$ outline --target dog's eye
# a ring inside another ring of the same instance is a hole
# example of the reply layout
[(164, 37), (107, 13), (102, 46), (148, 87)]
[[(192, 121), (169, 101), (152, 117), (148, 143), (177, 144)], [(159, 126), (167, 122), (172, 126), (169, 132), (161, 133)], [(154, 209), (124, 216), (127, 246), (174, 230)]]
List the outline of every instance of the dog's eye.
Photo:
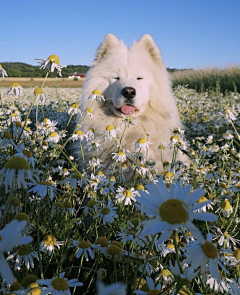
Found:
[(144, 78), (140, 77), (137, 77), (137, 80), (142, 80)]

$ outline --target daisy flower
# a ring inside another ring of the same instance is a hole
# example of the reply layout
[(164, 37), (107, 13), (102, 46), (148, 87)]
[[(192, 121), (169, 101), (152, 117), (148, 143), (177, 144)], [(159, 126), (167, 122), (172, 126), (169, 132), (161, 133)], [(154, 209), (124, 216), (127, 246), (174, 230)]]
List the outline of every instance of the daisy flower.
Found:
[(2, 66), (0, 63), (0, 73), (4, 79), (5, 76), (9, 76), (8, 75), (6, 71)]
[(147, 284), (147, 288), (148, 290), (146, 292), (142, 290), (137, 290), (132, 293), (139, 295), (150, 294), (160, 294), (161, 286), (161, 284), (159, 284), (155, 285), (155, 283), (152, 278), (148, 277), (146, 277)]
[(117, 207), (114, 207), (111, 200), (107, 202), (109, 203), (103, 205), (103, 208), (100, 208), (100, 212), (92, 218), (95, 218), (93, 219), (99, 218), (99, 222), (103, 222), (104, 225), (108, 223), (112, 223), (114, 220), (114, 219), (118, 217), (118, 214), (116, 212)]
[(170, 262), (169, 268), (171, 272), (175, 277), (175, 280), (178, 282), (180, 282), (187, 285), (198, 275), (198, 272), (194, 272), (194, 269), (191, 267), (185, 267), (181, 266), (182, 270), (182, 272), (180, 271), (179, 266), (176, 260), (174, 267), (171, 261)]
[(91, 119), (93, 119), (92, 109), (91, 108), (87, 108), (85, 112), (86, 115)]
[(178, 229), (181, 226), (188, 229), (194, 235), (199, 239), (203, 240), (202, 234), (192, 221), (195, 219), (205, 221), (217, 221), (217, 216), (211, 213), (203, 213), (193, 212), (207, 204), (205, 202), (194, 205), (197, 201), (204, 193), (203, 189), (198, 189), (190, 193), (191, 185), (187, 185), (186, 187), (182, 188), (179, 182), (170, 185), (169, 190), (161, 178), (158, 178), (158, 185), (152, 184), (146, 186), (149, 194), (143, 191), (139, 191), (141, 197), (136, 198), (137, 202), (136, 207), (150, 217), (154, 217), (144, 222), (144, 227), (141, 236), (145, 236), (149, 234), (153, 234), (162, 233), (158, 241), (159, 244), (163, 242), (169, 238), (174, 230)]
[(10, 146), (14, 144), (13, 140), (12, 139), (11, 133), (7, 130), (3, 130), (1, 133), (0, 138), (0, 149), (4, 148), (3, 149), (5, 150)]
[(125, 149), (122, 150), (124, 151), (119, 151), (116, 153), (112, 153), (113, 156), (112, 157), (113, 160), (117, 162), (121, 162), (124, 163), (127, 159), (126, 152), (125, 154)]
[(3, 253), (11, 251), (16, 245), (21, 246), (19, 245), (24, 245), (29, 243), (32, 241), (32, 237), (28, 236), (22, 237), (22, 232), (28, 223), (24, 220), (25, 221), (19, 221), (15, 219), (9, 223), (1, 230), (0, 231), (0, 274), (2, 278), (4, 278), (7, 284), (13, 284), (14, 280), (14, 277), (12, 271), (10, 267), (6, 261)]
[(153, 144), (149, 142), (146, 139), (142, 138), (138, 139), (135, 143), (135, 151), (138, 152), (141, 150), (142, 151), (147, 152), (147, 151), (149, 148), (149, 144)]
[(17, 82), (13, 82), (15, 83), (12, 83), (10, 87), (8, 89), (7, 94), (11, 95), (15, 94), (17, 96), (15, 97), (22, 96), (23, 96), (23, 89), (21, 85)]
[(85, 137), (86, 139), (86, 136), (82, 130), (78, 130), (72, 135), (71, 140), (74, 141), (80, 140), (81, 142), (84, 141)]
[(93, 91), (91, 95), (90, 95), (88, 99), (92, 101), (103, 101), (101, 100), (105, 101), (104, 97), (99, 90), (98, 91), (97, 89)]
[(89, 261), (89, 255), (91, 259), (94, 259), (95, 256), (93, 251), (92, 248), (93, 245), (88, 241), (84, 241), (84, 240), (80, 242), (76, 240), (72, 239), (70, 239), (73, 244), (67, 248), (73, 248), (73, 247), (77, 248), (76, 255), (75, 253), (76, 258), (80, 258), (83, 255), (85, 257), (86, 261)]
[(214, 244), (210, 241), (212, 241), (212, 234), (208, 234), (207, 236), (207, 240), (204, 240), (191, 242), (185, 246), (182, 250), (186, 250), (185, 254), (186, 258), (184, 261), (185, 263), (190, 264), (193, 269), (198, 269), (196, 268), (201, 267), (201, 273), (204, 274), (209, 271), (208, 270), (208, 264), (210, 273), (213, 278), (217, 279), (218, 283), (221, 280), (219, 272), (217, 267), (217, 263), (229, 276), (229, 273), (223, 265), (218, 258), (218, 251)]
[(4, 166), (4, 168), (0, 170), (0, 185), (5, 185), (5, 191), (7, 194), (9, 190), (9, 186), (11, 188), (28, 188), (28, 185), (27, 180), (29, 180), (34, 181), (34, 177), (38, 182), (38, 174), (41, 172), (37, 170), (31, 170), (29, 164), (24, 158), (20, 157), (11, 157)]
[(55, 132), (51, 132), (48, 137), (47, 140), (48, 142), (53, 143), (58, 143), (61, 137), (60, 137), (59, 133), (58, 133), (54, 131)]
[(133, 188), (127, 190), (127, 189), (121, 187), (121, 186), (117, 189), (117, 193), (115, 197), (117, 202), (120, 203), (124, 203), (125, 207), (127, 205), (132, 205), (132, 202), (136, 202), (136, 196), (140, 196), (139, 195), (138, 191)]
[(79, 108), (79, 104), (75, 102), (74, 103), (73, 102), (68, 110), (68, 114), (81, 114), (81, 110)]
[(49, 294), (56, 295), (71, 295), (70, 289), (68, 288), (72, 287), (83, 286), (83, 283), (79, 282), (78, 279), (73, 279), (69, 280), (66, 278), (64, 278), (65, 272), (64, 272), (60, 274), (59, 278), (45, 279), (46, 280), (42, 279), (35, 281), (40, 285), (48, 286), (46, 288), (42, 288), (42, 290), (41, 295), (45, 295)]
[(29, 185), (34, 185), (28, 192), (30, 193), (37, 194), (39, 197), (40, 195), (42, 199), (49, 195), (51, 202), (56, 195), (58, 190), (59, 191), (61, 191), (56, 188), (54, 182), (42, 181), (38, 183), (29, 183)]
[(41, 105), (42, 103), (43, 105), (46, 99), (45, 95), (44, 94), (43, 89), (38, 87), (38, 89), (37, 87), (34, 91), (34, 95), (35, 93), (37, 103)]
[(63, 242), (57, 241), (54, 235), (49, 234), (44, 237), (43, 241), (40, 242), (40, 247), (39, 245), (40, 251), (41, 251), (45, 253), (49, 253), (48, 254), (50, 257), (52, 253), (55, 249), (56, 246), (59, 250), (61, 244), (62, 246)]
[(46, 59), (37, 59), (35, 60), (40, 60), (40, 62), (37, 62), (41, 64), (40, 69), (44, 69), (47, 68), (50, 72), (54, 72), (54, 71), (56, 68), (59, 75), (59, 76), (63, 76), (61, 75), (61, 71), (62, 69), (68, 67), (65, 65), (61, 66), (59, 65), (60, 61), (58, 56), (56, 55), (51, 55)]
[(7, 257), (7, 261), (10, 260), (13, 262), (15, 262), (14, 270), (20, 270), (23, 263), (26, 267), (29, 271), (30, 267), (33, 268), (34, 268), (34, 263), (33, 258), (39, 259), (38, 253), (36, 251), (32, 251), (31, 247), (28, 245), (22, 245), (21, 247), (20, 245), (18, 251), (12, 254)]
[(234, 111), (234, 107), (230, 108), (231, 107), (224, 109), (223, 112), (219, 112), (219, 114), (227, 123), (231, 123), (231, 121), (235, 121), (236, 119), (237, 114), (235, 110)]
[(97, 283), (97, 295), (126, 295), (126, 290), (127, 288), (125, 284), (121, 282), (117, 282), (109, 285), (105, 285), (103, 282), (99, 281)]
[(111, 141), (112, 139), (116, 139), (117, 134), (118, 130), (118, 128), (116, 128), (116, 127), (112, 125), (108, 125), (106, 128), (105, 134), (104, 138), (105, 136), (105, 140), (107, 140)]

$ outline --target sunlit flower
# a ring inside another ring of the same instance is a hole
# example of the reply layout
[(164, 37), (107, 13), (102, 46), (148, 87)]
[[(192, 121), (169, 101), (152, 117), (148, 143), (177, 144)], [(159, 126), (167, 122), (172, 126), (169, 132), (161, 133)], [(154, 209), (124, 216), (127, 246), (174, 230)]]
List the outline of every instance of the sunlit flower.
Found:
[(116, 128), (116, 127), (112, 125), (108, 125), (106, 128), (105, 135), (105, 139), (108, 140), (116, 139), (117, 134), (118, 130), (118, 128)]
[(149, 234), (153, 234), (162, 233), (158, 241), (159, 244), (163, 242), (169, 238), (173, 230), (177, 229), (181, 226), (188, 229), (194, 235), (199, 239), (203, 240), (201, 232), (192, 222), (194, 219), (206, 221), (217, 221), (217, 216), (211, 213), (201, 213), (193, 212), (206, 204), (206, 202), (196, 204), (197, 200), (205, 193), (202, 189), (198, 189), (191, 193), (190, 194), (191, 185), (187, 185), (186, 187), (182, 188), (179, 182), (176, 185), (171, 183), (169, 190), (160, 177), (158, 180), (158, 187), (154, 184), (146, 185), (149, 195), (143, 191), (140, 191), (141, 198), (137, 198), (136, 208), (138, 208), (150, 217), (155, 217), (144, 222), (144, 227), (141, 236), (145, 236)]
[(223, 213), (224, 217), (229, 218), (231, 214), (233, 211), (233, 209), (228, 199), (226, 199), (222, 201), (220, 205), (221, 207), (221, 212)]
[(61, 75), (61, 71), (62, 69), (68, 67), (65, 65), (61, 66), (59, 65), (60, 61), (58, 56), (56, 55), (51, 55), (46, 59), (37, 59), (35, 60), (40, 60), (40, 62), (37, 62), (41, 64), (40, 69), (43, 69), (47, 68), (50, 72), (54, 72), (55, 68), (56, 68), (59, 75), (59, 76), (63, 76)]
[(81, 114), (81, 109), (80, 111), (79, 106), (77, 102), (73, 103), (72, 103), (68, 110), (68, 114)]
[(7, 94), (11, 95), (15, 94), (17, 96), (15, 97), (22, 96), (23, 96), (23, 89), (21, 85), (17, 82), (13, 82), (15, 83), (12, 83), (10, 87), (9, 86)]
[(136, 196), (139, 196), (139, 193), (134, 188), (128, 189), (122, 188), (124, 187), (119, 186), (118, 190), (117, 188), (117, 193), (115, 197), (117, 202), (119, 203), (123, 203), (125, 205), (132, 205), (132, 202), (136, 202)]
[(4, 130), (1, 132), (0, 139), (0, 149), (3, 148), (5, 150), (10, 146), (14, 144), (12, 140), (12, 138), (11, 134), (8, 130)]
[(48, 137), (47, 140), (49, 142), (54, 143), (58, 143), (61, 137), (60, 137), (59, 133), (58, 133), (54, 131), (55, 132), (51, 132)]
[(44, 94), (43, 89), (38, 87), (38, 89), (37, 87), (34, 91), (34, 95), (35, 93), (37, 103), (40, 105), (45, 103), (46, 98)]
[(39, 247), (41, 252), (48, 253), (49, 256), (51, 256), (53, 251), (57, 248), (60, 249), (60, 245), (64, 244), (62, 243), (64, 242), (57, 241), (57, 240), (54, 235), (50, 234), (49, 234), (44, 237), (43, 241), (40, 242), (40, 246)]
[(83, 286), (83, 283), (79, 282), (77, 278), (69, 280), (66, 278), (64, 278), (65, 274), (65, 272), (62, 272), (59, 277), (50, 279), (41, 279), (37, 280), (37, 283), (40, 285), (47, 286), (47, 288), (42, 288), (42, 292), (38, 294), (45, 295), (49, 294), (56, 295), (71, 295), (70, 288), (72, 287)]
[(135, 142), (135, 151), (138, 152), (141, 150), (141, 151), (146, 152), (147, 152), (147, 151), (149, 148), (149, 144), (153, 144), (149, 142), (146, 139), (142, 138), (141, 138), (139, 139)]
[(97, 89), (93, 91), (91, 95), (90, 95), (88, 99), (92, 101), (96, 100), (99, 101), (103, 101), (101, 100), (105, 101), (104, 97), (99, 90), (98, 91)]
[(94, 259), (94, 255), (95, 256), (93, 251), (92, 248), (93, 245), (88, 241), (84, 240), (79, 242), (79, 241), (72, 239), (71, 238), (72, 245), (71, 245), (67, 248), (77, 248), (76, 255), (75, 253), (76, 258), (79, 258), (83, 255), (87, 262), (88, 260), (89, 262), (89, 256), (92, 259)]
[(9, 76), (8, 75), (6, 71), (2, 66), (0, 63), (0, 73), (4, 79), (5, 76)]
[(219, 272), (217, 267), (217, 263), (229, 276), (229, 273), (223, 265), (218, 258), (218, 251), (214, 244), (210, 241), (212, 241), (212, 236), (213, 235), (209, 234), (207, 236), (207, 240), (195, 241), (191, 242), (184, 247), (183, 250), (186, 250), (185, 254), (186, 258), (184, 262), (188, 264), (191, 264), (192, 269), (198, 269), (196, 268), (201, 267), (201, 273), (204, 274), (209, 271), (207, 270), (209, 266), (209, 270), (212, 277), (217, 279), (217, 282), (221, 280)]
[(84, 141), (86, 138), (86, 136), (82, 130), (77, 130), (72, 136), (72, 138), (71, 136), (72, 141), (78, 141), (76, 140)]
[(119, 151), (116, 153), (112, 153), (113, 156), (112, 157), (113, 160), (117, 162), (121, 162), (124, 163), (127, 159), (126, 152), (125, 154), (125, 149), (122, 150), (124, 151)]

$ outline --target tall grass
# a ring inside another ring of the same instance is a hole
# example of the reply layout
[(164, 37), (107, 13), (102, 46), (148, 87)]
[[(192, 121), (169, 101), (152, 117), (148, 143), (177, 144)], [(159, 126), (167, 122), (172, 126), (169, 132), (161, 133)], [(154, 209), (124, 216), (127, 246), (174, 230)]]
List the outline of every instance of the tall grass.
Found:
[(235, 66), (233, 67), (228, 67), (223, 69), (219, 68), (209, 68), (196, 70), (192, 69), (180, 71), (173, 72), (171, 75), (173, 86), (184, 85), (188, 85), (189, 88), (194, 89), (199, 92), (211, 91), (209, 92), (215, 91), (219, 92), (226, 93), (230, 91), (235, 92), (240, 92), (240, 66)]

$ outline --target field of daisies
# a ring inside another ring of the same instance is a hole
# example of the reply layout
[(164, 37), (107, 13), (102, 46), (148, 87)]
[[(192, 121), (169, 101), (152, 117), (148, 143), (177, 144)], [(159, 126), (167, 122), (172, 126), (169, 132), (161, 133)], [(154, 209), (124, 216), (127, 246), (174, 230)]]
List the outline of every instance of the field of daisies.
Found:
[[(81, 129), (81, 122), (94, 116), (94, 101), (104, 98), (96, 88), (89, 99), (89, 108), (85, 110), (79, 108), (81, 89), (61, 89), (45, 88), (44, 83), (35, 89), (29, 88), (23, 89), (17, 81), (7, 88), (3, 88), (0, 81), (0, 294), (25, 294), (29, 295), (48, 294), (64, 295), (75, 294), (96, 294), (100, 295), (117, 294), (149, 294), (240, 294), (240, 236), (239, 232), (240, 160), (240, 94), (231, 92), (224, 95), (217, 91), (198, 93), (194, 90), (179, 86), (173, 89), (185, 129), (175, 128), (169, 136), (169, 144), (165, 146), (160, 142), (157, 146), (151, 145), (151, 130), (134, 144), (135, 150), (127, 151), (121, 143), (126, 128), (137, 128), (137, 121), (124, 117), (120, 126), (109, 125), (98, 135), (91, 127), (86, 134)], [(101, 149), (99, 137), (116, 144), (112, 154), (113, 163), (108, 168), (99, 156)], [(61, 67), (57, 56), (53, 55), (41, 62), (41, 68), (47, 68), (61, 75)], [(159, 153), (159, 160), (163, 162), (164, 172), (156, 171), (152, 160), (147, 157), (149, 147)], [(79, 169), (78, 160), (70, 148), (73, 144), (78, 147), (81, 155), (80, 161), (85, 161), (84, 152), (92, 154), (83, 171)], [(189, 155), (192, 163), (188, 166), (176, 160), (176, 155), (183, 152)], [(172, 149), (173, 157), (171, 162), (164, 161), (161, 153), (163, 149)], [(82, 120), (78, 125), (74, 124), (77, 115)], [(7, 76), (4, 70), (0, 65), (0, 75)]]

